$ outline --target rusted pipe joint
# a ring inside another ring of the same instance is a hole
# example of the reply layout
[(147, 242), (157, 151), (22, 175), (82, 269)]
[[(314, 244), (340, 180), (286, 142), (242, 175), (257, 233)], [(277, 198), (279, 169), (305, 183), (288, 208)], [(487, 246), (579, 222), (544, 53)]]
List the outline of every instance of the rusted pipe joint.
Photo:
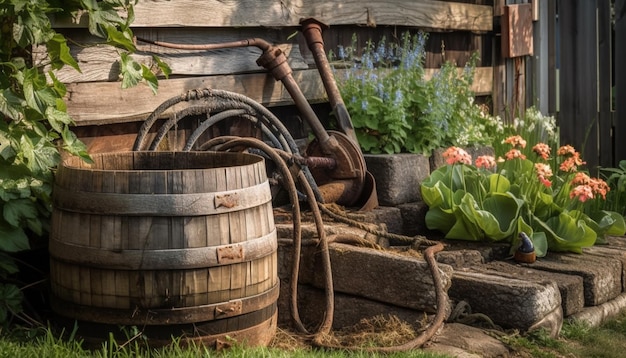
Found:
[(277, 47), (273, 46), (268, 49), (264, 51), (260, 57), (256, 61), (257, 65), (263, 67), (269, 71), (277, 81), (281, 81), (284, 78), (292, 73), (290, 66), (288, 65), (287, 58), (281, 49)]
[(319, 21), (314, 18), (306, 18), (299, 21), (302, 26), (302, 31), (308, 45), (311, 50), (315, 44), (319, 44), (324, 45), (322, 34), (323, 30), (329, 29), (329, 26)]

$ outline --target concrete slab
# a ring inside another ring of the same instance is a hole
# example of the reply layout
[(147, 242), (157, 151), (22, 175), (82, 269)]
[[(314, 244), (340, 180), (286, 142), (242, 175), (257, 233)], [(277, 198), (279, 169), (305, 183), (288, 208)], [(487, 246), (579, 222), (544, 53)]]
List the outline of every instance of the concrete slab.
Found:
[[(333, 271), (333, 279), (335, 291), (358, 296), (403, 307), (434, 313), (436, 309), (435, 291), (429, 267), (424, 259), (343, 244), (331, 244), (330, 253)], [(449, 265), (439, 264), (439, 268), (445, 288), (450, 287), (450, 278), (454, 271)], [(314, 276), (313, 286), (323, 287), (323, 276), (320, 265), (316, 265), (317, 269)]]
[(610, 301), (597, 306), (584, 308), (583, 311), (566, 318), (570, 320), (582, 321), (593, 327), (598, 326), (604, 322), (621, 314), (626, 308), (626, 294), (623, 293)]
[(548, 281), (540, 283), (518, 279), (468, 271), (455, 271), (452, 280), (452, 285), (448, 293), (452, 300), (467, 302), (471, 308), (472, 313), (483, 313), (492, 319), (494, 323), (505, 328), (516, 328), (525, 331), (556, 309), (561, 309), (561, 295), (556, 283)]
[(590, 247), (583, 249), (584, 254), (588, 255), (592, 255), (598, 257), (611, 257), (617, 259), (621, 262), (622, 268), (622, 275), (621, 279), (622, 283), (622, 291), (626, 291), (626, 248), (622, 248), (618, 246), (611, 246), (600, 245), (596, 246)]
[[(430, 313), (436, 312), (436, 302), (434, 286), (428, 265), (423, 258), (343, 244), (333, 243), (329, 249), (332, 266), (333, 282), (335, 292), (344, 293), (380, 302)], [(321, 256), (318, 245), (305, 245), (302, 247), (299, 280), (300, 284), (309, 284), (318, 288), (324, 288), (324, 275)], [(288, 286), (291, 276), (292, 248), (291, 243), (285, 240), (280, 240), (278, 250), (278, 277)], [(439, 264), (439, 268), (446, 291), (449, 286), (453, 270), (449, 265)]]
[(514, 278), (522, 280), (530, 280), (539, 283), (550, 281), (556, 283), (559, 289), (561, 295), (563, 315), (568, 316), (582, 311), (584, 306), (584, 295), (583, 280), (581, 276), (564, 274), (538, 270), (528, 267), (522, 266), (512, 261), (494, 261), (481, 266), (476, 265), (472, 267), (472, 270), (488, 274)]
[(571, 275), (576, 275), (583, 278), (585, 302), (585, 306), (595, 306), (606, 302), (618, 296), (622, 291), (622, 264), (620, 260), (610, 257), (599, 257), (592, 255), (584, 255), (568, 253), (549, 253), (546, 257), (542, 258), (531, 264), (522, 264), (522, 266), (544, 271), (561, 273)]

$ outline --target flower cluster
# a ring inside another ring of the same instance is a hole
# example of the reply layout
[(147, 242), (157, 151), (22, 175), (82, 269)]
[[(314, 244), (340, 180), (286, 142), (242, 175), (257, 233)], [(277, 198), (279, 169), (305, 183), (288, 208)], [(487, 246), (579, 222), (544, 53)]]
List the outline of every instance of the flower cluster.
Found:
[(405, 152), (429, 154), (435, 149), (450, 146), (485, 145), (493, 142), (493, 133), (504, 126), (499, 118), (489, 116), (489, 109), (474, 102), (474, 94), (471, 90), (475, 66), (478, 60), (477, 55), (472, 56), (460, 74), (455, 63), (447, 62), (427, 81), (424, 66), (426, 53), (425, 49), (427, 34), (422, 32), (412, 35), (407, 32), (402, 35), (399, 43), (387, 43), (384, 38), (376, 44), (369, 41), (361, 54), (357, 53), (357, 39), (354, 35), (351, 46), (338, 47), (336, 67), (347, 69), (343, 75), (337, 75), (338, 86), (352, 120), (362, 151), (370, 153), (392, 153)]
[[(479, 156), (472, 166), (472, 157), (462, 148), (450, 147), (443, 153), (447, 166), (437, 169), (421, 186), (422, 196), (430, 208), (426, 216), (427, 227), (445, 232), (447, 238), (454, 239), (499, 241), (509, 238), (514, 245), (521, 231), (531, 237), (537, 248), (548, 250), (581, 252), (582, 247), (592, 245), (606, 235), (623, 235), (626, 231), (625, 219), (618, 213), (599, 209), (598, 201), (604, 201), (610, 189), (604, 180), (591, 177), (579, 168), (586, 163), (572, 146), (566, 145), (558, 148), (556, 157), (551, 157), (551, 147), (543, 142), (534, 144), (527, 157), (522, 151), (528, 142), (520, 135), (512, 135), (503, 140), (505, 157)], [(557, 167), (558, 171), (553, 171), (553, 167)]]
[(472, 158), (464, 149), (453, 146), (447, 149), (443, 154), (444, 158), (448, 164), (471, 164)]

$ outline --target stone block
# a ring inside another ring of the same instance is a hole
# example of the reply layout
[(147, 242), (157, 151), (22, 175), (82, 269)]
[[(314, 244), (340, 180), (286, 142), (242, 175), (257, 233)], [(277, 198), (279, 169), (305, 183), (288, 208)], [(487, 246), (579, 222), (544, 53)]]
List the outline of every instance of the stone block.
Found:
[(561, 309), (561, 296), (556, 283), (547, 281), (540, 284), (536, 282), (482, 273), (465, 271), (455, 271), (452, 280), (452, 284), (448, 292), (451, 299), (458, 302), (463, 301), (467, 302), (471, 308), (472, 313), (481, 313), (486, 315), (496, 324), (506, 328), (514, 328), (522, 330), (527, 330), (557, 309)]
[(538, 283), (549, 281), (555, 282), (559, 289), (561, 295), (563, 315), (567, 317), (571, 315), (582, 311), (585, 304), (583, 280), (581, 276), (564, 274), (560, 273), (537, 270), (530, 267), (525, 267), (509, 261), (495, 261), (490, 262), (483, 266), (474, 266), (472, 269), (476, 271), (524, 280), (531, 280)]
[[(424, 320), (425, 315), (422, 311), (401, 307), (356, 296), (335, 292), (334, 299), (333, 329), (338, 330), (358, 324), (362, 319), (370, 319), (381, 315), (386, 317), (393, 315), (404, 321), (414, 325)], [(298, 291), (298, 305), (300, 318), (306, 326), (314, 326), (320, 323), (326, 310), (326, 298), (324, 290), (307, 285), (300, 285)], [(279, 322), (280, 326), (287, 326), (292, 322), (290, 311), (290, 295), (288, 285), (281, 282), (281, 294), (278, 301)]]
[(595, 306), (606, 302), (618, 296), (622, 291), (622, 264), (620, 260), (610, 257), (598, 257), (593, 255), (583, 254), (584, 255), (569, 253), (550, 253), (532, 264), (521, 264), (522, 266), (544, 271), (554, 272), (572, 275), (577, 275), (583, 278), (585, 306)]
[(583, 311), (569, 317), (568, 320), (573, 321), (580, 321), (585, 323), (592, 327), (596, 327), (610, 319), (612, 319), (623, 313), (626, 309), (626, 294), (623, 293), (615, 298), (598, 306), (584, 308)]
[[(434, 285), (428, 264), (424, 259), (410, 256), (341, 244), (330, 244), (330, 251), (334, 288), (335, 292), (340, 292), (402, 307), (409, 308), (431, 313), (436, 311), (436, 301)], [(316, 255), (316, 261), (313, 285), (320, 288), (324, 287), (324, 279), (320, 255)], [(440, 264), (438, 265), (445, 288), (450, 287), (450, 279), (454, 270), (448, 265)]]
[(482, 265), (484, 262), (484, 258), (480, 252), (476, 250), (456, 250), (452, 251), (442, 251), (436, 254), (437, 262), (445, 264), (452, 266), (455, 270), (464, 268), (468, 268)]
[(379, 206), (370, 211), (353, 211), (348, 214), (351, 219), (356, 220), (360, 222), (364, 222), (376, 224), (385, 224), (388, 232), (392, 233), (401, 234), (402, 232), (403, 221), (400, 208), (388, 206)]
[[(432, 155), (430, 158), (430, 168), (431, 172), (441, 167), (446, 165), (446, 161), (443, 157), (443, 153), (447, 148), (434, 149)], [(471, 156), (473, 161), (479, 156), (485, 155), (489, 155), (494, 156), (494, 149), (491, 147), (466, 147), (462, 149), (465, 149)]]
[(421, 200), (420, 183), (430, 175), (430, 169), (429, 158), (425, 156), (416, 154), (393, 154), (389, 155), (385, 154), (366, 154), (364, 155), (368, 171), (375, 177), (379, 204), (383, 206), (394, 206), (401, 204)]
[(426, 235), (430, 230), (426, 227), (425, 218), (427, 212), (429, 208), (422, 200), (414, 202), (402, 204), (397, 206), (401, 212), (402, 220), (402, 233), (407, 236)]
[(614, 258), (620, 261), (622, 266), (622, 291), (626, 291), (626, 253), (625, 249), (618, 246), (609, 246), (600, 245), (591, 247), (583, 248), (584, 255), (591, 255), (602, 258), (603, 257), (609, 257)]

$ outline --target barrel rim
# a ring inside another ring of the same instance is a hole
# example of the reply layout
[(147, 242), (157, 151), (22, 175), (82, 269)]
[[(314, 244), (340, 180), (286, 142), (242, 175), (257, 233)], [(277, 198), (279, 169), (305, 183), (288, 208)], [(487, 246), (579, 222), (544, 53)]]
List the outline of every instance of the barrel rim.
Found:
[[(228, 156), (244, 158), (251, 161), (243, 163), (239, 163), (228, 166), (197, 168), (158, 169), (104, 169), (93, 166), (93, 163), (87, 163), (80, 157), (76, 156), (71, 156), (62, 160), (59, 166), (58, 170), (78, 171), (87, 171), (109, 173), (134, 173), (140, 171), (159, 173), (169, 173), (181, 171), (190, 171), (194, 172), (198, 171), (217, 170), (231, 168), (251, 166), (263, 164), (265, 159), (259, 155), (251, 153), (212, 151), (122, 151), (120, 152), (112, 152), (91, 154), (92, 159), (99, 157), (109, 157), (133, 155), (168, 155), (181, 156), (190, 154), (204, 156), (209, 156), (218, 154), (221, 156)], [(82, 167), (82, 163), (86, 163), (86, 167)]]

